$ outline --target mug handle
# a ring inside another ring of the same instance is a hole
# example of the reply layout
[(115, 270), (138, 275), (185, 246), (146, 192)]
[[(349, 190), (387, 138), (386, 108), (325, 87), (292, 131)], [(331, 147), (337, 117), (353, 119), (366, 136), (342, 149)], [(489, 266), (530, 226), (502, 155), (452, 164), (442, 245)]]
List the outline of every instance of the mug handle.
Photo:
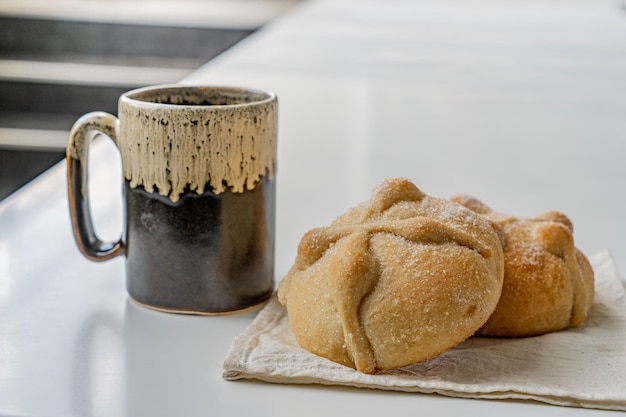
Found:
[(121, 236), (117, 241), (109, 242), (102, 241), (97, 235), (94, 228), (89, 201), (89, 195), (87, 179), (88, 154), (90, 142), (96, 134), (102, 133), (116, 143), (119, 129), (119, 120), (113, 115), (103, 112), (92, 112), (80, 117), (72, 127), (66, 153), (67, 167), (67, 178), (69, 206), (73, 232), (78, 248), (85, 257), (93, 261), (104, 261), (122, 255), (123, 244)]

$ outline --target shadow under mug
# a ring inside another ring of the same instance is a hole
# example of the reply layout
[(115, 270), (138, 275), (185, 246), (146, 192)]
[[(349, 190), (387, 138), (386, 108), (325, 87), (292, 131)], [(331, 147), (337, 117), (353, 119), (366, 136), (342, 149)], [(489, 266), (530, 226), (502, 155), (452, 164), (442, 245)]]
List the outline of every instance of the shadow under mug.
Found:
[[(163, 85), (134, 90), (121, 95), (118, 104), (118, 117), (102, 112), (89, 113), (79, 119), (72, 128), (67, 149), (69, 203), (73, 230), (78, 249), (90, 260), (101, 261), (125, 255), (127, 289), (132, 299), (145, 306), (162, 311), (201, 314), (218, 314), (239, 311), (254, 306), (270, 297), (274, 289), (275, 183), (277, 136), (277, 98), (272, 92), (237, 88), (182, 85)], [(96, 235), (90, 211), (87, 181), (88, 152), (90, 140), (98, 133), (108, 136), (120, 150), (124, 179), (124, 230), (118, 241), (104, 242)]]

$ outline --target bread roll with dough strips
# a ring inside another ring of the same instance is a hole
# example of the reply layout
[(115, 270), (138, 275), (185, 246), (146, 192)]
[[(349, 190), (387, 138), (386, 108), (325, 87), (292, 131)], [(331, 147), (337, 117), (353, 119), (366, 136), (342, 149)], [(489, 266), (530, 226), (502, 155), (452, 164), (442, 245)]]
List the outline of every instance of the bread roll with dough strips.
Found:
[(290, 326), (300, 346), (318, 355), (366, 373), (406, 366), (438, 355), (471, 336), (486, 322), (496, 308), (503, 285), (503, 253), (499, 236), (491, 222), (473, 211), (444, 199), (428, 196), (405, 178), (393, 178), (382, 181), (375, 189), (370, 199), (339, 217), (329, 226), (310, 230), (301, 240), (294, 264), (279, 286), (278, 293), (279, 301), (287, 308)]

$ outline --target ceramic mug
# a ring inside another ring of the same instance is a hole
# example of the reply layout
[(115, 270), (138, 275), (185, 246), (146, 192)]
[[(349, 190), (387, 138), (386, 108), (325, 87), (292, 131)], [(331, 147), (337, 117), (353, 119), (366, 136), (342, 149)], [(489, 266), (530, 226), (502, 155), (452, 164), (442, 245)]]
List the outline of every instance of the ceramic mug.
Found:
[[(100, 261), (123, 255), (126, 259), (126, 282), (129, 295), (140, 304), (163, 311), (204, 314), (217, 314), (238, 311), (255, 305), (269, 298), (274, 288), (274, 264), (277, 125), (277, 97), (270, 92), (239, 88), (181, 85), (163, 85), (134, 90), (121, 95), (118, 104), (118, 117), (102, 112), (92, 112), (80, 118), (73, 126), (67, 150), (69, 203), (73, 231), (78, 248), (89, 260)], [(89, 142), (98, 133), (108, 136), (116, 145), (121, 155), (124, 183), (124, 231), (117, 241), (103, 242), (95, 232), (89, 206), (88, 188), (86, 183)]]

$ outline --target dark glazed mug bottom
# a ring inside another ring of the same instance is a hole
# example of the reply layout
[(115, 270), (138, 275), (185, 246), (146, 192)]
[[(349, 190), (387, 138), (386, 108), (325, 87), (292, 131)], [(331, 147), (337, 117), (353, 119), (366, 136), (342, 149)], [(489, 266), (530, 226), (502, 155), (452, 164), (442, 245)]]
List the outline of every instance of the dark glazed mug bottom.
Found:
[(215, 316), (225, 315), (238, 314), (249, 312), (258, 309), (262, 308), (263, 304), (271, 297), (268, 297), (253, 305), (236, 310), (221, 311), (217, 312), (209, 311), (184, 310), (178, 309), (174, 309), (162, 308), (151, 305), (145, 304), (136, 300), (131, 295), (130, 299), (133, 303), (141, 307), (152, 310), (167, 313), (183, 314), (192, 315)]
[(254, 189), (239, 193), (225, 192), (217, 195), (209, 191), (199, 195), (193, 191), (185, 192), (176, 203), (157, 193), (150, 193), (141, 188), (132, 188), (125, 182), (126, 218), (125, 248), (128, 291), (133, 300), (142, 305), (161, 311), (196, 314), (225, 314), (252, 308), (270, 297), (274, 290), (275, 181), (264, 178)]

